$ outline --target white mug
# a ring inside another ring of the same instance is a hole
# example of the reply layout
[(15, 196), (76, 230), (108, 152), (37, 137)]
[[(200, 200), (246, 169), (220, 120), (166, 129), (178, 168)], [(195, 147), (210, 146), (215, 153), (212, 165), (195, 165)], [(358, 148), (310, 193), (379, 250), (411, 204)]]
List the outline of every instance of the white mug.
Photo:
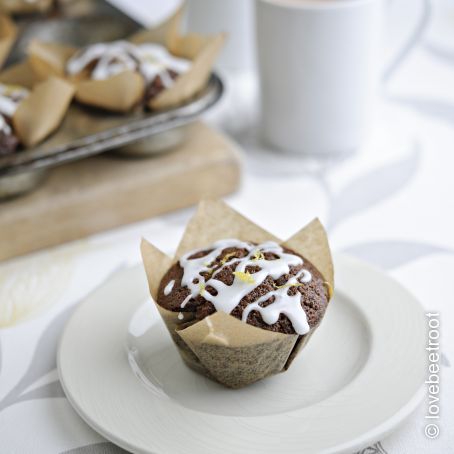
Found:
[(255, 56), (255, 40), (253, 24), (254, 18), (254, 0), (186, 0), (186, 6), (185, 25), (186, 31), (207, 34), (226, 32), (228, 37), (215, 66), (222, 70), (231, 71), (245, 71), (253, 69)]
[(276, 148), (293, 152), (333, 154), (354, 151), (362, 144), (368, 128), (380, 74), (382, 24), (384, 0), (256, 0), (256, 20), (261, 102), (261, 135), (265, 142)]

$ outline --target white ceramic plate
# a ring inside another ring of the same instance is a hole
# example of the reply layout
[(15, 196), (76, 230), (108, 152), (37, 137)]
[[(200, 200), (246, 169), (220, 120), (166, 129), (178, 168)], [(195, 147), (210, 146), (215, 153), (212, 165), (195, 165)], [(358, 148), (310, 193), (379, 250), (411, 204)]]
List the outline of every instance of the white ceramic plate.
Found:
[(62, 337), (58, 355), (59, 374), (68, 399), (82, 418), (102, 435), (129, 451), (141, 453), (167, 454), (186, 453), (211, 454), (290, 453), (351, 452), (384, 437), (414, 410), (422, 398), (425, 364), (425, 325), (422, 307), (412, 296), (391, 278), (361, 262), (345, 256), (337, 256), (335, 260), (336, 278), (336, 296), (330, 304), (323, 322), (305, 349), (287, 372), (239, 390), (226, 389), (188, 369), (181, 361), (162, 322), (148, 296), (145, 275), (140, 266), (120, 272), (81, 305), (70, 320)]

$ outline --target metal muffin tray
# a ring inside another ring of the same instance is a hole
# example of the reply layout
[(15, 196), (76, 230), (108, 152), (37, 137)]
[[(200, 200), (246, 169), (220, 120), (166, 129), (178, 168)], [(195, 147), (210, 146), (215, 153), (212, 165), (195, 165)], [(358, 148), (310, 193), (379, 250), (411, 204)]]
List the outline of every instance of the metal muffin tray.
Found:
[[(59, 129), (45, 141), (33, 148), (21, 150), (13, 154), (0, 157), (0, 198), (7, 198), (28, 191), (43, 179), (46, 169), (72, 161), (95, 155), (109, 150), (133, 157), (149, 156), (170, 148), (184, 140), (185, 126), (198, 117), (221, 98), (223, 91), (223, 83), (216, 74), (212, 74), (205, 88), (194, 97), (178, 107), (162, 111), (151, 112), (140, 109), (127, 114), (117, 114), (73, 103)], [(23, 53), (28, 41), (33, 38), (65, 42), (79, 46), (101, 41), (120, 39), (132, 33), (140, 27), (128, 17), (102, 2), (92, 2), (97, 6), (90, 16), (70, 18), (35, 19), (31, 22), (20, 23), (21, 33), (8, 63), (18, 60)]]

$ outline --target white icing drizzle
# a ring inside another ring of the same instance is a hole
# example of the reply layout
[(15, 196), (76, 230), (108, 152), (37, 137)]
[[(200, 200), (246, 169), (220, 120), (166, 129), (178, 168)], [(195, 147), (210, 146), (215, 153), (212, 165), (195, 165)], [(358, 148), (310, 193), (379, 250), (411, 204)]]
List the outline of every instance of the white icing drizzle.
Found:
[(22, 87), (11, 85), (0, 84), (0, 131), (2, 131), (6, 134), (11, 134), (12, 132), (11, 128), (6, 118), (12, 118), (17, 109), (20, 102), (29, 95), (29, 91)]
[(158, 75), (159, 75), (164, 86), (167, 87), (172, 85), (175, 81), (168, 74), (167, 69), (171, 69), (180, 74), (184, 73), (189, 69), (190, 63), (188, 60), (176, 57), (169, 53), (165, 47), (157, 44), (147, 43), (137, 46), (138, 52), (138, 57), (141, 62), (139, 70), (147, 81), (151, 81)]
[(188, 70), (190, 64), (188, 60), (178, 58), (170, 54), (165, 47), (158, 44), (145, 43), (145, 44), (136, 45), (129, 42), (120, 40), (108, 43), (100, 43), (88, 46), (78, 51), (67, 63), (66, 70), (68, 74), (73, 75), (78, 74), (89, 66), (92, 62), (97, 61), (91, 72), (90, 77), (96, 80), (103, 80), (127, 70), (138, 70), (143, 76), (147, 82), (151, 82), (155, 77), (159, 75), (164, 86), (168, 87), (172, 85), (174, 81), (169, 75), (167, 71), (171, 69), (180, 74)]
[(9, 135), (13, 132), (12, 131), (11, 127), (6, 120), (6, 118), (2, 115), (0, 113), (0, 132), (1, 130), (4, 134)]
[(167, 296), (170, 294), (174, 286), (175, 282), (175, 280), (171, 280), (166, 286), (164, 289), (164, 295)]
[[(302, 269), (294, 276), (290, 278), (284, 286), (264, 295), (244, 309), (241, 319), (245, 322), (250, 312), (254, 310), (259, 311), (264, 322), (271, 325), (277, 322), (281, 313), (287, 316), (291, 321), (296, 332), (300, 334), (304, 334), (308, 332), (310, 328), (308, 324), (306, 315), (300, 303), (301, 299), (301, 292), (296, 292), (293, 296), (288, 295), (288, 290), (291, 285), (298, 285), (298, 283), (306, 283), (310, 281), (312, 276), (309, 271)], [(265, 302), (273, 296), (275, 297), (274, 302), (263, 308), (258, 304)]]
[[(256, 245), (234, 239), (227, 239), (216, 242), (209, 249), (214, 248), (206, 255), (199, 258), (189, 259), (196, 251), (189, 252), (182, 257), (179, 262), (183, 270), (181, 285), (189, 287), (190, 293), (181, 304), (182, 309), (193, 298), (200, 294), (214, 305), (217, 311), (229, 313), (236, 307), (243, 297), (251, 292), (262, 283), (269, 275), (275, 280), (290, 272), (290, 266), (302, 265), (303, 261), (301, 257), (290, 253), (286, 253), (280, 245), (271, 241)], [(296, 275), (291, 277), (283, 287), (276, 289), (260, 298), (245, 309), (242, 319), (245, 322), (250, 311), (257, 310), (261, 315), (264, 322), (268, 324), (276, 323), (280, 314), (286, 314), (298, 334), (306, 334), (309, 330), (306, 314), (301, 306), (301, 293), (299, 292), (292, 296), (288, 295), (289, 286), (307, 283), (313, 278), (309, 270), (301, 269)], [(221, 254), (223, 250), (230, 247), (238, 248), (247, 250), (247, 256), (240, 258), (233, 257), (228, 259), (210, 277), (215, 277), (225, 266), (237, 263), (233, 283), (229, 286), (216, 279), (211, 279), (206, 283), (218, 292), (215, 296), (204, 290), (205, 280), (200, 273), (210, 271), (209, 265)], [(261, 269), (254, 273), (245, 275), (247, 266), (257, 266)], [(258, 305), (272, 297), (275, 296), (275, 301), (264, 308)], [(274, 260), (265, 260), (263, 254), (272, 253), (279, 257)], [(197, 279), (197, 283), (192, 282)]]

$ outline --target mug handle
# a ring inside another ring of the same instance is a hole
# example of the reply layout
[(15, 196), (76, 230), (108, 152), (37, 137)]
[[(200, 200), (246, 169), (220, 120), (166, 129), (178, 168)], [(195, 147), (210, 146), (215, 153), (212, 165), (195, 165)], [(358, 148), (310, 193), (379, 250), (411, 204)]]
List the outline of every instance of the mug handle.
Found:
[[(413, 48), (418, 42), (427, 26), (431, 15), (431, 7), (430, 0), (421, 0), (422, 11), (420, 16), (414, 27), (402, 46), (398, 50), (385, 68), (382, 73), (381, 79), (383, 83), (386, 83), (405, 59)], [(396, 0), (388, 0), (388, 4), (390, 3)]]

